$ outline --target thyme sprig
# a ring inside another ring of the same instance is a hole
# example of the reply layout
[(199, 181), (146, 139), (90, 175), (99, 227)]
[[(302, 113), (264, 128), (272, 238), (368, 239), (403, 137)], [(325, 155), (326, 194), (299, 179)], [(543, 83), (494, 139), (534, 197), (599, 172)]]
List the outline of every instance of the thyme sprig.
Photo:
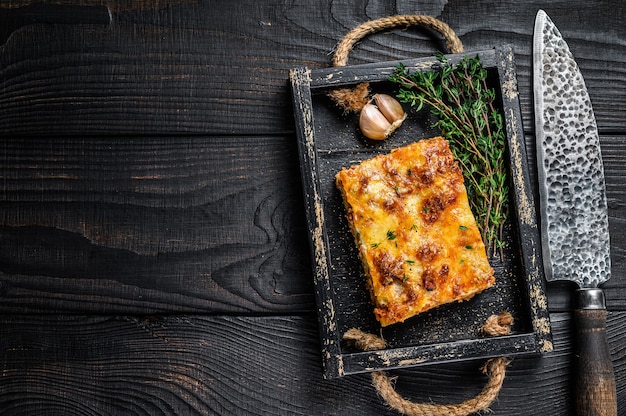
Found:
[(470, 205), (479, 225), (483, 241), (488, 250), (503, 257), (502, 251), (503, 243), (502, 230), (508, 214), (508, 185), (504, 162), (506, 138), (502, 115), (494, 105), (496, 97), (495, 91), (487, 86), (487, 71), (483, 66), (478, 55), (474, 58), (464, 57), (456, 66), (451, 63), (440, 53), (437, 57), (441, 64), (440, 70), (423, 72), (417, 71), (411, 72), (403, 65), (399, 65), (390, 77), (390, 81), (399, 84), (400, 88), (397, 96), (399, 100), (412, 106), (418, 111), (427, 106), (438, 119), (434, 124), (449, 141), (451, 150), (462, 169), (470, 201)]

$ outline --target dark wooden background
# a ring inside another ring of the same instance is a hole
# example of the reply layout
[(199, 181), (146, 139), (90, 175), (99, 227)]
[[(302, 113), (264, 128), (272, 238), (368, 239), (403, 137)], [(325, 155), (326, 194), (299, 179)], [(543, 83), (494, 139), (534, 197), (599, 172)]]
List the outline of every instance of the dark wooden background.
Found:
[[(587, 81), (599, 125), (605, 165), (612, 243), (613, 279), (607, 283), (609, 342), (617, 379), (619, 414), (626, 414), (626, 192), (626, 11), (623, 1), (515, 1), (511, 0), (335, 1), (314, 0), (222, 1), (55, 1), (43, 6), (29, 0), (0, 2), (0, 130), (0, 415), (286, 415), (393, 414), (376, 395), (366, 374), (329, 381), (323, 379), (293, 117), (287, 71), (302, 64), (315, 68), (329, 66), (332, 50), (347, 31), (366, 20), (397, 14), (420, 13), (436, 16), (454, 28), (469, 52), (508, 43), (514, 48), (529, 156), (534, 157), (531, 82), (531, 51), (534, 16), (539, 8), (545, 9), (566, 37)], [(569, 415), (572, 401), (572, 347), (569, 285), (550, 284), (548, 290), (555, 349), (551, 354), (514, 359), (493, 410), (497, 415)], [(478, 394), (486, 379), (478, 370), (482, 362), (471, 361), (396, 371), (398, 391), (411, 400), (453, 404)], [(353, 64), (431, 55), (444, 47), (440, 39), (424, 29), (408, 29), (373, 35), (357, 45), (348, 62)]]

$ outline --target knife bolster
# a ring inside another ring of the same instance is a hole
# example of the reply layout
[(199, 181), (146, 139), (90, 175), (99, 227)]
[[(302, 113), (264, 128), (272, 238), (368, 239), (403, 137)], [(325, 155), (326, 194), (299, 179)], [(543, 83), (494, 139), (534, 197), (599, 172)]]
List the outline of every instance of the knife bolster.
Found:
[(575, 309), (590, 310), (602, 310), (606, 309), (605, 297), (602, 289), (598, 288), (582, 288), (577, 290), (576, 294), (575, 305)]

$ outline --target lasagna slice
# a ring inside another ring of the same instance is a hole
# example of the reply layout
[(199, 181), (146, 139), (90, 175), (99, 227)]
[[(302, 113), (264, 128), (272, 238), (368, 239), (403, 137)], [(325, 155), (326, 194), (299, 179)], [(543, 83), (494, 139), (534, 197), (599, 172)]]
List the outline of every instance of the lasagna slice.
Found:
[(445, 139), (437, 137), (422, 140), (340, 171), (336, 176), (336, 184), (341, 192), (347, 211), (347, 216), (367, 278), (368, 286), (374, 306), (374, 314), (382, 326), (402, 322), (415, 315), (446, 303), (467, 300), (494, 284), (495, 280), (475, 219), (470, 209), (461, 171), (454, 158)]

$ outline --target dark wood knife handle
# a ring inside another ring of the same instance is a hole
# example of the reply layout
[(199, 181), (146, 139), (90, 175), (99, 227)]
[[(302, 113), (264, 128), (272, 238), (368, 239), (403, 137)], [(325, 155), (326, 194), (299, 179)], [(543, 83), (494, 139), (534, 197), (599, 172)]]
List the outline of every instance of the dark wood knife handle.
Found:
[(580, 303), (574, 312), (577, 342), (576, 361), (578, 371), (576, 385), (576, 410), (578, 416), (617, 416), (616, 386), (614, 372), (606, 334), (606, 310), (602, 304), (602, 308), (596, 309), (597, 305), (589, 306)]

